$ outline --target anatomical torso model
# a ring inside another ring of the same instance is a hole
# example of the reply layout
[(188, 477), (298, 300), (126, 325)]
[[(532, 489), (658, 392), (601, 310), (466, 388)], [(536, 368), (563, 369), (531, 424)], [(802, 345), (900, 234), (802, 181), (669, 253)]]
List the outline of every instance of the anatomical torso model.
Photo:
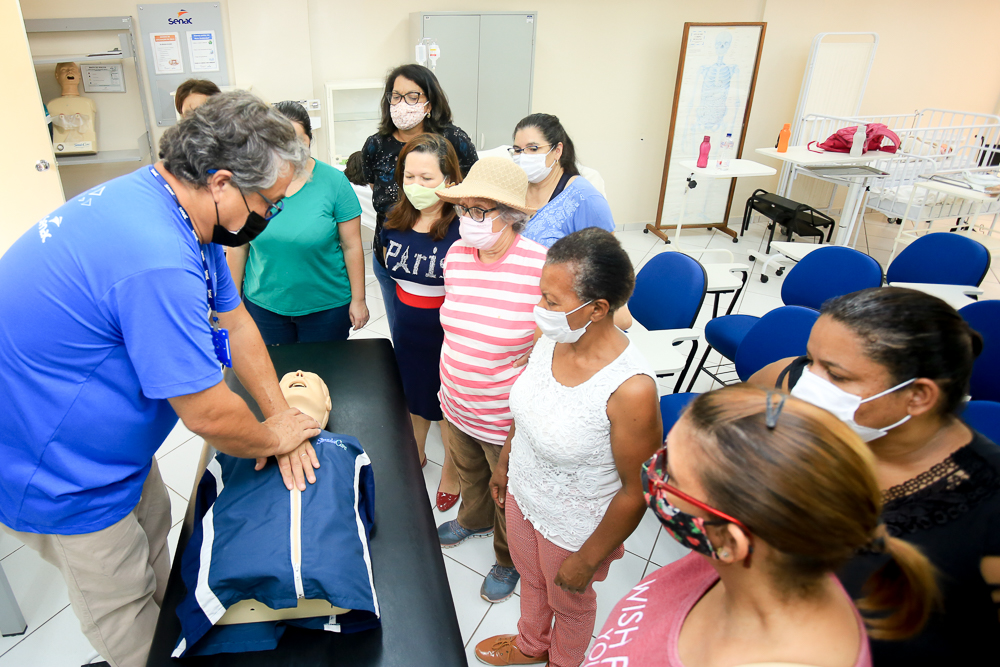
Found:
[(56, 155), (85, 154), (97, 152), (96, 127), (96, 106), (92, 99), (80, 96), (79, 89), (81, 82), (81, 71), (77, 63), (65, 62), (56, 65), (55, 76), (61, 87), (62, 95), (48, 102), (47, 106), (52, 119), (53, 135), (53, 144)]

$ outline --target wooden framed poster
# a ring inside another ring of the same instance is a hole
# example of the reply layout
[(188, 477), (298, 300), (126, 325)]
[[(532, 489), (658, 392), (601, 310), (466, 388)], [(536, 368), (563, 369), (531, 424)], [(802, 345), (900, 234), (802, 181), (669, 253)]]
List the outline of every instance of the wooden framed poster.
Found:
[[(766, 28), (765, 22), (739, 23), (685, 23), (675, 86), (661, 187), (655, 223), (645, 227), (667, 242), (666, 227), (676, 226), (688, 174), (679, 168), (671, 169), (671, 164), (679, 160), (696, 160), (704, 137), (709, 135), (712, 148), (709, 159), (714, 158), (727, 133), (731, 133), (735, 151), (731, 158), (741, 158), (747, 124), (749, 119)], [(684, 228), (715, 228), (736, 238), (736, 233), (727, 226), (736, 179), (699, 179), (697, 188), (689, 191), (683, 224)]]

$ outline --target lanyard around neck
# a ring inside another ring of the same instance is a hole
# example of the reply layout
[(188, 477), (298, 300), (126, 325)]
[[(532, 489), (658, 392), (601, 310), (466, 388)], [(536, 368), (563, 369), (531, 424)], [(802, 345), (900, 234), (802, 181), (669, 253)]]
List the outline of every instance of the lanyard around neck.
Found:
[(219, 323), (215, 297), (215, 292), (211, 277), (211, 272), (205, 255), (204, 248), (197, 235), (192, 221), (186, 211), (180, 203), (174, 191), (158, 171), (153, 166), (149, 166), (149, 171), (156, 180), (168, 192), (175, 202), (181, 216), (187, 223), (200, 250), (207, 291), (207, 297), (210, 310), (210, 324), (213, 331), (219, 330)]

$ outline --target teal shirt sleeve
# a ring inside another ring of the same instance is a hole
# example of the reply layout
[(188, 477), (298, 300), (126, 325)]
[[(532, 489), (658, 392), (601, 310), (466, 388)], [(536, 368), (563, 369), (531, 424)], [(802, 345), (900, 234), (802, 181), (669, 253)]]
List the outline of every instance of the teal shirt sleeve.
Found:
[(334, 222), (341, 223), (349, 221), (360, 216), (362, 212), (361, 205), (353, 188), (343, 172), (334, 168), (332, 180), (334, 187)]

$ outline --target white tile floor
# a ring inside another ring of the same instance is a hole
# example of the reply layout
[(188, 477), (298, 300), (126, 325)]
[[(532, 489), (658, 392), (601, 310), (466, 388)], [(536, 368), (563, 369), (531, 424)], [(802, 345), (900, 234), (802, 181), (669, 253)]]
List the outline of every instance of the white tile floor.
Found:
[[(0, 639), (0, 667), (77, 667), (88, 660), (92, 653), (69, 606), (66, 589), (57, 571), (11, 537), (0, 532), (0, 559), (29, 626), (25, 635)], [(480, 599), (478, 590), (494, 559), (490, 540), (473, 540), (463, 545), (443, 551), (452, 593), (470, 664), (476, 664), (472, 651), (477, 642), (495, 634), (515, 632), (519, 611), (518, 596), (496, 606)], [(648, 512), (637, 529), (626, 541), (626, 556), (612, 565), (607, 581), (598, 584), (598, 615), (595, 627), (599, 630), (614, 603), (644, 575), (685, 555), (685, 550), (663, 533), (654, 517)], [(170, 493), (173, 521), (169, 542), (174, 554), (180, 526), (194, 482), (194, 476), (203, 441), (179, 424), (157, 452), (161, 473)], [(747, 253), (763, 254), (762, 223), (757, 222), (737, 245), (728, 236), (699, 230), (683, 231), (683, 243), (692, 247), (715, 247), (731, 249), (738, 261), (748, 262)], [(768, 283), (759, 282), (761, 260), (757, 261), (734, 312), (761, 315), (780, 305), (781, 278), (772, 276)], [(887, 224), (882, 217), (869, 213), (856, 247), (870, 254), (885, 267), (898, 226)], [(371, 271), (371, 254), (366, 255), (366, 283), (371, 319), (365, 328), (352, 334), (352, 338), (389, 337), (389, 331), (379, 288)], [(667, 247), (655, 236), (637, 231), (617, 233), (637, 269)], [(443, 452), (439, 431), (433, 426), (427, 444), (428, 465), (424, 472), (429, 503), (433, 501), (440, 475)], [(1000, 299), (1000, 269), (994, 268), (983, 282), (984, 298)], [(695, 326), (700, 327), (711, 317), (711, 299), (707, 299)], [(693, 389), (704, 392), (713, 386), (704, 374)], [(437, 513), (439, 523), (456, 517), (457, 508), (443, 514)], [(661, 383), (661, 393), (668, 393), (674, 384), (670, 377)], [(723, 296), (721, 311), (727, 308), (729, 296)], [(706, 256), (705, 262), (720, 261), (718, 256)]]

